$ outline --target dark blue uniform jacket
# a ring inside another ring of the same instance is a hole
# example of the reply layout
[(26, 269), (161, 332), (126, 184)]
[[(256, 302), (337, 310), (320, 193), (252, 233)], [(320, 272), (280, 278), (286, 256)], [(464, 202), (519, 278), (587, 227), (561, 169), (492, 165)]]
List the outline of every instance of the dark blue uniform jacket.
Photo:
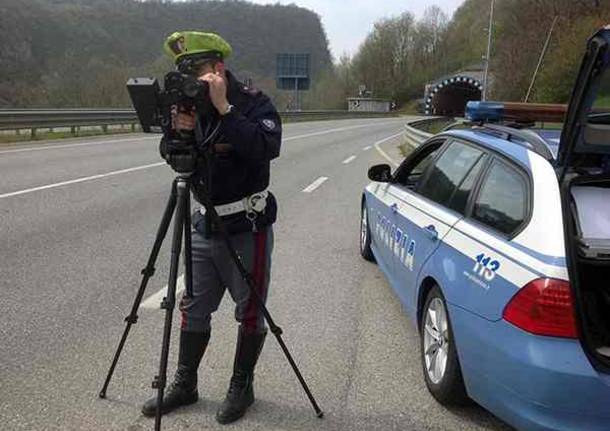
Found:
[[(282, 129), (280, 117), (270, 99), (260, 91), (250, 88), (238, 81), (231, 73), (227, 71), (228, 86), (227, 91), (228, 102), (236, 107), (232, 112), (222, 117), (218, 142), (217, 148), (225, 148), (214, 152), (212, 168), (209, 173), (202, 173), (202, 179), (211, 174), (212, 201), (216, 206), (240, 200), (255, 193), (266, 190), (269, 185), (270, 175), (270, 161), (280, 155)], [(277, 204), (274, 196), (269, 194), (265, 211), (256, 217), (256, 228), (261, 229), (275, 222), (277, 214)], [(244, 213), (222, 217), (231, 233), (248, 231), (253, 229), (252, 223), (246, 219)], [(196, 213), (192, 221), (196, 229), (201, 232), (205, 231), (205, 220)]]

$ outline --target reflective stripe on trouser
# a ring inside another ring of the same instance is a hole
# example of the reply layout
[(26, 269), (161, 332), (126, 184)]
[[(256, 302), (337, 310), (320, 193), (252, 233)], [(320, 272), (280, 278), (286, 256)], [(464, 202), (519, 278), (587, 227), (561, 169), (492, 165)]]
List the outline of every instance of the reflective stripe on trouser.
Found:
[[(180, 303), (180, 308), (182, 320), (180, 329), (191, 332), (202, 332), (210, 330), (211, 314), (217, 310), (226, 288), (231, 296), (236, 305), (235, 317), (248, 332), (261, 332), (265, 330), (264, 318), (256, 301), (250, 294), (250, 288), (242, 278), (223, 241), (219, 236), (207, 239), (193, 229), (192, 236), (193, 283), (193, 297), (189, 298), (184, 294)], [(232, 242), (238, 253), (244, 266), (253, 276), (257, 291), (262, 300), (266, 301), (270, 277), (271, 255), (273, 247), (273, 231), (271, 226), (258, 232), (248, 232), (231, 235)]]

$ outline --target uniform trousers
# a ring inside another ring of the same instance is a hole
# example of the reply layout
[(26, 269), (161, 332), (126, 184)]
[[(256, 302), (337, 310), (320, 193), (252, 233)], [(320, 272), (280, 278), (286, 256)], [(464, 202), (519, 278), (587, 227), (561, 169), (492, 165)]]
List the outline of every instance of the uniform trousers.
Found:
[[(217, 310), (225, 291), (228, 290), (235, 304), (235, 318), (247, 333), (261, 333), (266, 331), (264, 317), (251, 292), (248, 284), (244, 281), (223, 240), (219, 234), (212, 234), (210, 238), (206, 238), (199, 231), (192, 229), (192, 269), (193, 273), (192, 298), (185, 292), (180, 302), (179, 308), (181, 313), (181, 330), (189, 332), (206, 332), (210, 330), (212, 313)], [(258, 295), (265, 303), (270, 280), (271, 258), (274, 238), (272, 226), (269, 226), (256, 232), (245, 232), (231, 235), (231, 240), (243, 264), (253, 277)]]

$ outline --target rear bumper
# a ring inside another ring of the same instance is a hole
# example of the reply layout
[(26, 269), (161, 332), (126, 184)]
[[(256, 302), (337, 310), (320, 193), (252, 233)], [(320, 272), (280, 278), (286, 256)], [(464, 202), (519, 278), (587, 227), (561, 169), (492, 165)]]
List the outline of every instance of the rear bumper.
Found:
[(461, 308), (448, 304), (467, 390), (470, 396), (497, 416), (521, 430), (536, 431), (610, 431), (610, 375), (598, 373), (592, 366), (578, 341), (531, 335), (502, 320), (491, 322)]

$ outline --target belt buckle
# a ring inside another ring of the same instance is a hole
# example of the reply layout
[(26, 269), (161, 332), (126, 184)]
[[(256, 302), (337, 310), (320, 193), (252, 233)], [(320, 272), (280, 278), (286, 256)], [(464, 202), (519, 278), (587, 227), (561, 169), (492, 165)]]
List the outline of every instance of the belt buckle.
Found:
[(266, 196), (261, 193), (257, 193), (252, 195), (247, 198), (248, 206), (249, 208), (258, 213), (262, 212), (266, 207)]

